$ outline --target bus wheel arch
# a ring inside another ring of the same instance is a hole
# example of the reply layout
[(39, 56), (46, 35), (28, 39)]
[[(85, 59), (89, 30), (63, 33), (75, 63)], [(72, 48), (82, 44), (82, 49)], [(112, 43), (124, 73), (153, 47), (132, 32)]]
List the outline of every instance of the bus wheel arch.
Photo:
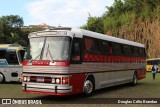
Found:
[(0, 83), (6, 82), (5, 81), (5, 75), (4, 77), (3, 73), (0, 72)]
[(88, 75), (85, 80), (84, 82), (83, 91), (84, 95), (89, 96), (93, 94), (95, 90), (95, 79), (93, 75)]

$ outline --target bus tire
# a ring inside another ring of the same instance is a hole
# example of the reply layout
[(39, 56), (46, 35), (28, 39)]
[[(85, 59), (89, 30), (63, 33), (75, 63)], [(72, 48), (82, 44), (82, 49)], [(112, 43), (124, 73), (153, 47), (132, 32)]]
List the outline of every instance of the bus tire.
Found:
[(137, 85), (138, 80), (137, 77), (137, 72), (135, 72), (133, 76), (132, 86), (133, 84), (133, 86)]
[(3, 74), (1, 72), (0, 75), (0, 83), (3, 83), (5, 80), (5, 78)]
[(93, 94), (95, 90), (95, 83), (93, 78), (89, 77), (89, 79), (88, 77), (84, 83), (84, 92), (83, 92), (85, 96), (89, 96)]

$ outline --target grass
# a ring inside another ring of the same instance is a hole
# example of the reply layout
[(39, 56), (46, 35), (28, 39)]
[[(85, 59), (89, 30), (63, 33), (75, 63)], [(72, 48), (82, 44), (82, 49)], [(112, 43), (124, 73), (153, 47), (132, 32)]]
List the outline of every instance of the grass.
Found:
[[(101, 90), (97, 90), (94, 95), (90, 97), (91, 99), (94, 98), (94, 99), (97, 98), (160, 98), (160, 73), (157, 73), (156, 75), (156, 79), (154, 80), (152, 80), (152, 74), (149, 72), (147, 72), (146, 78), (142, 80), (138, 81), (138, 85), (136, 86), (131, 86), (127, 84), (125, 85), (116, 86), (102, 89)], [(85, 100), (89, 98), (87, 97), (85, 97), (80, 94), (66, 97), (62, 97), (50, 96), (45, 95), (31, 94), (23, 93), (21, 90), (21, 84), (10, 83), (6, 83), (4, 84), (0, 84), (0, 98), (27, 98), (40, 99), (44, 100), (48, 103), (58, 103), (62, 104), (67, 102), (67, 103), (71, 104), (75, 104), (76, 103), (80, 104)], [(90, 102), (86, 102), (84, 103), (88, 103)]]

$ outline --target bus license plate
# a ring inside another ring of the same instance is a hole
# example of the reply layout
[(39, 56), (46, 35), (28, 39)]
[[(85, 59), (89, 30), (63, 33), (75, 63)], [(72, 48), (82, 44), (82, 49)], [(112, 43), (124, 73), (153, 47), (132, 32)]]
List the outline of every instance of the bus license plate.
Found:
[(37, 78), (37, 82), (44, 82), (44, 78)]

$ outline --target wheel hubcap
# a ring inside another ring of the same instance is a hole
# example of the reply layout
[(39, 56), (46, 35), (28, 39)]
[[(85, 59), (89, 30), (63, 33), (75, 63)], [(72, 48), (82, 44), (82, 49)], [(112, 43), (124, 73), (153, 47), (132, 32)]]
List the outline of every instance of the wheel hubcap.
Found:
[(138, 83), (137, 82), (137, 78), (135, 74), (134, 76), (134, 84)]
[(3, 76), (4, 75), (0, 74), (0, 84), (3, 80)]
[(85, 82), (84, 89), (86, 93), (91, 93), (93, 89), (93, 83), (89, 80), (88, 80)]

